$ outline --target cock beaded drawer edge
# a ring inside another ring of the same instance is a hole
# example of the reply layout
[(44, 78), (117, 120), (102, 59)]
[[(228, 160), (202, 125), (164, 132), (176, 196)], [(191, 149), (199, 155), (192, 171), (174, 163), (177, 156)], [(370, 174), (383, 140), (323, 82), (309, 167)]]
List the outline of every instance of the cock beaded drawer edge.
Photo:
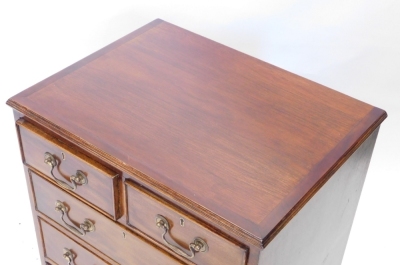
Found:
[(122, 264), (281, 265), (337, 265), (341, 262), (380, 124), (387, 116), (384, 111), (158, 19), (122, 38), (6, 101), (14, 110), (16, 125), (29, 191), (39, 247), (43, 264)]

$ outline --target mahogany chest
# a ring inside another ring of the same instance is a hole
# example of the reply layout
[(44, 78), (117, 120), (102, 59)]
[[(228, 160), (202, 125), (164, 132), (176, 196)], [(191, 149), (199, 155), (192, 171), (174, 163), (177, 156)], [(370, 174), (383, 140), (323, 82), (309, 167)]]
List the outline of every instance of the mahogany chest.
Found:
[(14, 110), (17, 132), (29, 190), (42, 263), (64, 265), (110, 264), (165, 265), (172, 264), (229, 265), (340, 265), (380, 124), (387, 116), (384, 111), (161, 20), (156, 20), (7, 100)]

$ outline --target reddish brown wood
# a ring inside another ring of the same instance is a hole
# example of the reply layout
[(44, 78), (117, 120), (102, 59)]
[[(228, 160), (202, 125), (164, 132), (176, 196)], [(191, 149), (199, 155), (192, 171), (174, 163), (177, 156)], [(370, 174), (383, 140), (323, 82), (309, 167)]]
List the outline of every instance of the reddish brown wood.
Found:
[[(30, 170), (30, 176), (35, 197), (36, 210), (48, 218), (62, 226), (67, 234), (77, 236), (82, 240), (100, 251), (119, 264), (160, 264), (167, 265), (184, 264), (165, 252), (159, 249), (149, 242), (143, 239), (86, 205), (82, 203), (79, 199), (75, 198), (49, 182)], [(94, 224), (96, 228), (95, 232), (91, 232), (82, 237), (71, 232), (64, 224), (60, 218), (60, 212), (55, 211), (55, 202), (58, 200), (62, 202), (69, 208), (68, 216), (75, 226), (79, 227), (80, 223), (87, 219), (91, 220)]]
[[(165, 217), (171, 226), (170, 230), (166, 237), (169, 243), (178, 247), (182, 250), (189, 254), (188, 245), (193, 242), (194, 238), (199, 237), (205, 240), (208, 245), (208, 251), (203, 253), (196, 253), (192, 261), (197, 264), (218, 264), (245, 265), (247, 260), (247, 247), (230, 239), (222, 237), (223, 234), (206, 224), (202, 224), (192, 216), (155, 195), (139, 185), (130, 181), (126, 183), (127, 209), (127, 224), (140, 230), (160, 243), (165, 245), (161, 237), (163, 230), (156, 226), (155, 218), (157, 214)], [(183, 219), (183, 225), (180, 223)]]
[(79, 170), (83, 171), (88, 179), (87, 185), (78, 186), (75, 191), (71, 191), (98, 207), (113, 219), (118, 219), (121, 215), (121, 203), (120, 199), (114, 200), (114, 193), (119, 193), (115, 190), (121, 178), (114, 172), (82, 154), (65, 143), (56, 138), (51, 136), (23, 119), (17, 120), (17, 127), (21, 143), (21, 147), (24, 163), (37, 169), (45, 173), (51, 178), (50, 172), (51, 168), (44, 162), (44, 154), (48, 152), (55, 156), (58, 161), (58, 166), (54, 172), (56, 177), (69, 183), (69, 177)]
[(63, 257), (64, 251), (64, 247), (68, 249), (75, 255), (74, 260), (74, 264), (91, 264), (102, 265), (109, 264), (98, 257), (60, 232), (50, 225), (44, 221), (39, 219), (39, 221), (44, 240), (43, 244), (45, 251), (45, 256), (46, 260), (55, 264), (69, 264)]
[(136, 180), (156, 190), (164, 197), (197, 214), (210, 223), (258, 247), (263, 247), (273, 238), (387, 116), (384, 111), (359, 101), (165, 22), (158, 20), (10, 99), (8, 104), (33, 120), (107, 163), (129, 174)]

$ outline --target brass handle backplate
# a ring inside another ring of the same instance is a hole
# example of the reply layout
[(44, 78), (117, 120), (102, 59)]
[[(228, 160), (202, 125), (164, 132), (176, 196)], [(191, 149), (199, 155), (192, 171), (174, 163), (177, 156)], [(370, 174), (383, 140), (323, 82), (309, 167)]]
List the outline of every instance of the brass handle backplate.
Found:
[(75, 265), (74, 260), (75, 256), (71, 251), (70, 249), (64, 248), (64, 249), (63, 257), (66, 261), (67, 259), (68, 265)]
[(51, 168), (51, 169), (50, 173), (54, 179), (57, 183), (58, 184), (66, 189), (71, 190), (76, 190), (78, 184), (79, 185), (86, 185), (88, 182), (86, 175), (80, 170), (77, 170), (75, 175), (72, 175), (70, 178), (71, 183), (68, 183), (64, 181), (59, 179), (55, 176), (53, 172), (56, 167), (58, 166), (58, 162), (54, 155), (48, 152), (46, 152), (44, 156), (44, 163), (48, 164)]
[(189, 254), (182, 250), (178, 247), (168, 242), (166, 238), (165, 239), (166, 234), (168, 234), (170, 230), (170, 225), (168, 221), (165, 217), (161, 215), (157, 215), (155, 220), (156, 222), (156, 226), (163, 229), (164, 231), (162, 235), (162, 239), (167, 247), (179, 255), (190, 259), (194, 258), (196, 253), (199, 252), (207, 252), (208, 250), (208, 246), (207, 244), (202, 238), (198, 237), (195, 238), (191, 244), (190, 242), (188, 246), (189, 248), (190, 254)]
[[(73, 224), (71, 220), (68, 216), (68, 209), (66, 205), (62, 202), (60, 201), (56, 201), (56, 205), (55, 209), (57, 212), (61, 212), (61, 216), (60, 217), (66, 227), (72, 232), (80, 236), (84, 236), (89, 232), (94, 232), (95, 228), (94, 223), (87, 219), (85, 219), (83, 223), (80, 224), (79, 228), (69, 224), (70, 223)], [(65, 217), (67, 219), (69, 223), (68, 223), (64, 220)]]

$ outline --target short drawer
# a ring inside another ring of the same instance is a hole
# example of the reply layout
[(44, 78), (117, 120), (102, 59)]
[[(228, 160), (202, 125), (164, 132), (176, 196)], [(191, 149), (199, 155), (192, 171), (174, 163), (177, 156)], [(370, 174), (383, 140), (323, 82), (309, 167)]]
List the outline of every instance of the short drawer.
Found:
[(169, 265), (184, 264), (172, 256), (146, 240), (131, 232), (122, 225), (111, 220), (74, 197), (59, 188), (40, 176), (29, 170), (29, 174), (31, 179), (35, 200), (36, 210), (40, 212), (58, 223), (75, 235), (80, 237), (86, 242), (106, 255), (118, 263), (126, 265), (130, 264), (151, 265)]
[(24, 163), (40, 171), (50, 177), (59, 186), (77, 195), (97, 207), (107, 215), (114, 219), (118, 219), (121, 214), (120, 199), (116, 196), (120, 179), (116, 173), (86, 156), (70, 145), (64, 143), (23, 119), (19, 119), (17, 123)]
[(127, 201), (127, 224), (142, 231), (166, 246), (173, 251), (197, 264), (206, 265), (245, 265), (247, 256), (247, 247), (232, 241), (208, 228), (202, 223), (184, 211), (170, 203), (164, 201), (159, 197), (150, 191), (132, 181), (125, 182)]
[(65, 235), (52, 226), (41, 219), (39, 219), (39, 222), (43, 238), (43, 244), (44, 254), (46, 261), (59, 265), (66, 265), (70, 264), (81, 265), (97, 265), (110, 264), (100, 259), (100, 258)]

